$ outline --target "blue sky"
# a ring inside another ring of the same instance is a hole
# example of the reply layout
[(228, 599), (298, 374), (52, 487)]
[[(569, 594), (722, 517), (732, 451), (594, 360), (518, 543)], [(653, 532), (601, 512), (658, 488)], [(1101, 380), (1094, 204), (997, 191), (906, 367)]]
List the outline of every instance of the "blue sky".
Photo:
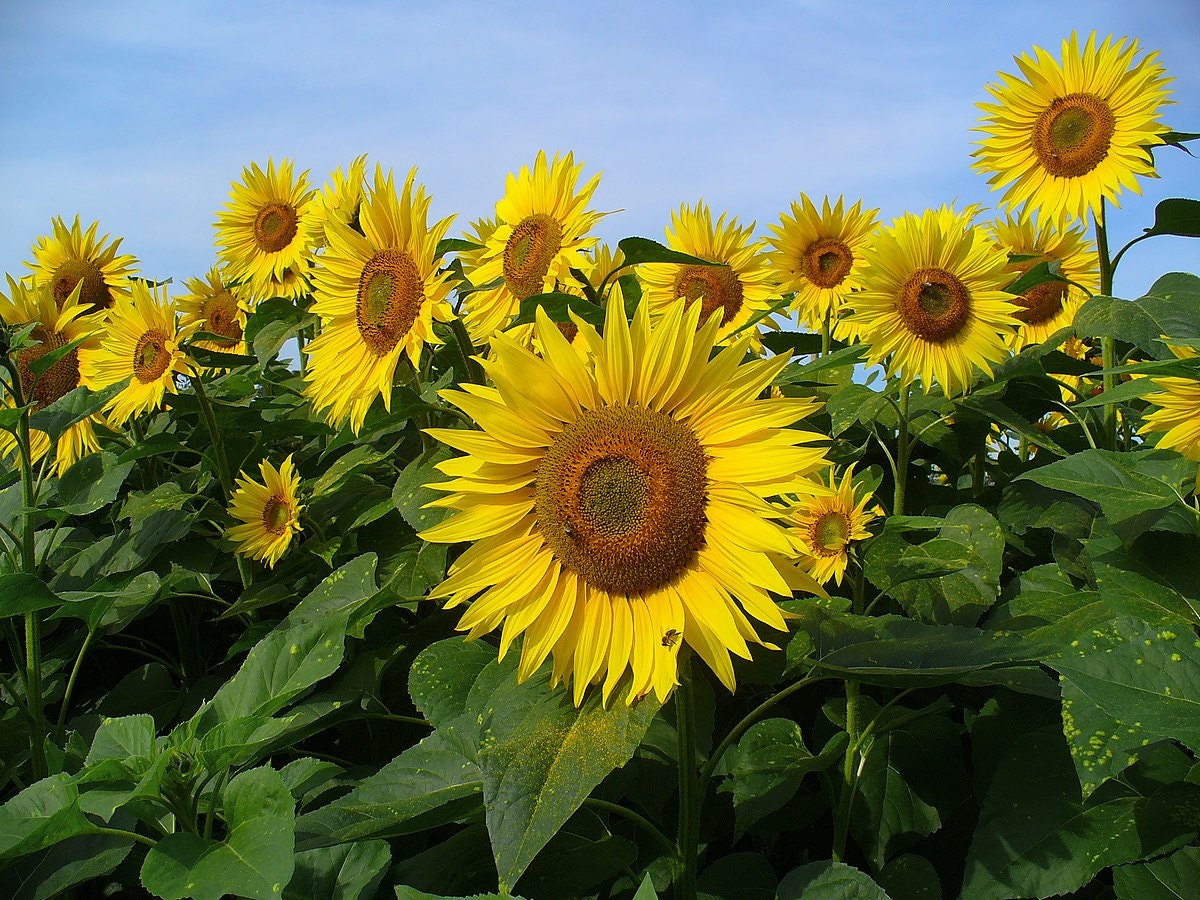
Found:
[[(603, 171), (595, 207), (622, 211), (603, 220), (597, 234), (608, 241), (635, 234), (661, 239), (672, 210), (699, 199), (757, 226), (760, 235), (801, 192), (860, 198), (886, 218), (950, 201), (995, 203), (999, 198), (969, 166), (978, 103), (998, 70), (1014, 71), (1013, 56), (1039, 44), (1055, 52), (1071, 29), (1137, 37), (1145, 50), (1158, 49), (1176, 90), (1166, 118), (1175, 130), (1200, 132), (1200, 3), (1195, 0), (962, 2), (613, 2), (592, 4), (481, 2), (118, 2), (107, 4), (0, 0), (0, 104), (6, 124), (0, 159), (5, 198), (0, 223), (0, 268), (17, 275), (54, 215), (100, 221), (100, 231), (122, 236), (147, 277), (184, 279), (205, 272), (215, 259), (212, 222), (245, 164), (290, 156), (320, 186), (331, 169), (362, 153), (401, 172), (417, 164), (438, 216), (457, 213), (452, 235), (493, 210), (508, 172), (532, 161), (538, 149), (574, 152), (589, 173)], [(1130, 195), (1109, 218), (1116, 247), (1149, 225), (1158, 199), (1200, 195), (1200, 160), (1167, 149), (1158, 153), (1160, 180), (1143, 182), (1144, 196)], [(1163, 271), (1200, 271), (1200, 241), (1160, 237), (1133, 248), (1117, 275), (1116, 294), (1138, 297)]]

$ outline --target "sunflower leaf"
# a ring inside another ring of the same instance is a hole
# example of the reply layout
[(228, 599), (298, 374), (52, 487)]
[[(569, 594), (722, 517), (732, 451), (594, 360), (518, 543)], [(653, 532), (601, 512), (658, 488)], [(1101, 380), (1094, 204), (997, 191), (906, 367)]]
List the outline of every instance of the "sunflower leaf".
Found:
[(586, 298), (563, 292), (556, 291), (531, 296), (521, 301), (520, 310), (517, 316), (510, 320), (506, 328), (510, 328), (535, 323), (536, 308), (542, 308), (552, 321), (563, 323), (571, 322), (569, 311), (590, 324), (599, 327), (603, 326), (605, 313), (602, 307)]
[(74, 351), (91, 336), (86, 334), (76, 338), (64, 345), (51, 350), (39, 358), (29, 361), (28, 368), (35, 379), (39, 379), (55, 364)]
[(704, 259), (671, 249), (653, 240), (641, 237), (628, 237), (618, 241), (618, 247), (624, 254), (625, 265), (635, 265), (649, 263), (667, 263), (712, 266), (727, 265), (721, 262)]
[(1155, 221), (1153, 226), (1145, 231), (1145, 236), (1170, 235), (1189, 237), (1200, 237), (1200, 200), (1181, 198), (1169, 198), (1158, 203), (1155, 209)]
[(1049, 282), (1067, 282), (1067, 279), (1060, 275), (1061, 262), (1057, 260), (1039, 262), (1033, 266), (1004, 288), (1005, 292), (1019, 297), (1038, 285)]
[(113, 398), (126, 388), (130, 379), (126, 379), (95, 392), (85, 387), (78, 387), (44, 408), (31, 414), (30, 427), (45, 433), (52, 441), (56, 441), (71, 426), (97, 413)]

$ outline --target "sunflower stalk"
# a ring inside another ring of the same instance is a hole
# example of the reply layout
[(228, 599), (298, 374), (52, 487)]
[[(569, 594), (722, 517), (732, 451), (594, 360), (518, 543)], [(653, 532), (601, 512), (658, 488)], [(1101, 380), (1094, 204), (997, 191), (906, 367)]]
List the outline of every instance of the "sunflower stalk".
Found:
[[(1100, 272), (1100, 295), (1105, 296), (1112, 296), (1114, 267), (1111, 260), (1107, 234), (1104, 199), (1102, 198), (1094, 220)], [(1116, 377), (1112, 370), (1117, 364), (1115, 349), (1115, 338), (1108, 336), (1101, 339), (1103, 374), (1103, 391), (1106, 396), (1116, 387)], [(1104, 405), (1104, 445), (1110, 449), (1117, 450), (1117, 419), (1116, 404), (1107, 401)]]
[(700, 784), (697, 775), (697, 759), (695, 743), (695, 710), (689, 661), (682, 653), (679, 663), (679, 684), (674, 693), (678, 747), (679, 807), (677, 850), (679, 867), (675, 881), (675, 900), (695, 900), (697, 893), (697, 872), (701, 797), (698, 791)]
[[(218, 468), (218, 476), (225, 494), (226, 502), (231, 502), (234, 492), (232, 476), (221, 433), (216, 423), (214, 414), (200, 375), (197, 375), (191, 379), (212, 441)], [(243, 589), (249, 588), (252, 578), (248, 565), (241, 555), (234, 555)]]
[(910, 387), (907, 383), (901, 386), (898, 410), (898, 442), (895, 463), (895, 483), (892, 515), (903, 515), (906, 496), (907, 475), (911, 446), (909, 429)]

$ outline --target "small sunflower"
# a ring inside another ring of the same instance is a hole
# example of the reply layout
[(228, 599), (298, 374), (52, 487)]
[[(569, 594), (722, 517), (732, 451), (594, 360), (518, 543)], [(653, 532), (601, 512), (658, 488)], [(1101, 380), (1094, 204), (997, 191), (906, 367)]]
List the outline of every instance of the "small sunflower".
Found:
[(524, 681), (552, 654), (554, 683), (573, 679), (576, 705), (590, 684), (601, 682), (604, 703), (627, 670), (632, 670), (627, 703), (652, 691), (664, 700), (676, 683), (680, 643), (689, 644), (731, 690), (735, 686), (730, 654), (748, 658), (748, 642), (763, 644), (749, 618), (783, 630), (784, 618), (769, 593), (790, 596), (793, 588), (821, 593), (819, 586), (787, 560), (792, 548), (770, 496), (827, 490), (807, 477), (825, 466), (822, 450), (799, 446), (820, 436), (790, 427), (816, 406), (806, 399), (757, 399), (787, 361), (785, 357), (745, 362), (748, 337), (711, 357), (721, 316), (699, 325), (700, 304), (672, 303), (652, 327), (645, 305), (628, 324), (621, 304), (610, 298), (603, 338), (586, 322), (577, 323), (592, 353), (586, 365), (540, 309), (535, 324), (543, 358), (499, 335), (486, 366), (495, 387), (469, 386), (441, 394), (478, 422), (483, 430), (431, 429), (429, 434), (466, 454), (437, 466), (452, 480), (430, 485), (448, 495), (430, 504), (458, 511), (420, 536), (436, 543), (472, 542), (431, 595), (454, 607), (474, 598), (457, 626), (473, 639), (501, 627), (500, 655), (523, 633), (518, 677)]
[[(765, 245), (751, 237), (755, 226), (739, 227), (736, 216), (728, 221), (723, 213), (714, 224), (708, 205), (701, 201), (694, 207), (684, 205), (672, 215), (672, 226), (666, 229), (667, 245), (672, 249), (722, 265), (712, 266), (662, 263), (644, 264), (637, 268), (643, 287), (643, 301), (649, 305), (652, 314), (659, 314), (678, 299), (700, 300), (702, 305), (700, 321), (705, 322), (712, 312), (721, 311), (721, 323), (718, 340), (723, 342), (740, 329), (756, 314), (769, 309), (769, 299), (778, 294), (766, 256), (762, 251)], [(757, 347), (758, 331), (750, 328), (752, 339)]]
[(190, 293), (180, 296), (178, 300), (181, 324), (185, 329), (205, 332), (220, 336), (220, 339), (195, 340), (193, 345), (217, 351), (239, 354), (247, 353), (244, 331), (247, 321), (248, 291), (244, 285), (228, 285), (218, 267), (214, 266), (204, 278), (187, 279), (185, 283)]
[(61, 217), (52, 219), (53, 235), (40, 237), (32, 249), (35, 261), (24, 264), (31, 269), (34, 283), (48, 287), (54, 299), (61, 307), (79, 286), (79, 302), (88, 313), (109, 309), (117, 297), (129, 297), (131, 275), (136, 273), (137, 260), (133, 255), (117, 253), (123, 240), (119, 237), (108, 244), (108, 234), (96, 238), (99, 222), (93, 222), (85, 232), (81, 228), (78, 214), (69, 228)]
[(878, 209), (862, 210), (860, 200), (846, 210), (844, 197), (839, 197), (832, 208), (828, 197), (824, 198), (820, 212), (803, 192), (799, 202), (791, 202), (791, 215), (783, 213), (779, 224), (769, 226), (775, 236), (767, 239), (774, 249), (766, 255), (781, 290), (796, 292), (791, 310), (798, 313), (801, 323), (820, 332), (828, 315), (831, 322), (836, 322), (848, 296), (859, 286), (863, 250), (876, 226)]
[(232, 184), (231, 199), (219, 213), (215, 224), (219, 261), (229, 278), (248, 283), (255, 294), (263, 297), (284, 296), (295, 299), (305, 292), (304, 276), (310, 251), (308, 240), (311, 233), (310, 222), (314, 210), (313, 191), (308, 188), (307, 171), (294, 178), (292, 161), (284, 159), (277, 169), (270, 159), (265, 173), (255, 162), (243, 170), (243, 181)]
[(823, 586), (831, 580), (840, 585), (848, 564), (848, 548), (851, 542), (871, 537), (867, 527), (876, 517), (875, 513), (866, 509), (872, 498), (871, 492), (857, 492), (853, 483), (853, 467), (849, 467), (839, 484), (831, 467), (828, 473), (828, 483), (832, 493), (827, 496), (816, 495), (803, 498), (791, 511), (787, 520), (791, 536), (801, 559), (801, 566)]
[(1023, 77), (999, 72), (1002, 83), (986, 85), (995, 101), (976, 104), (986, 114), (977, 130), (986, 135), (975, 152), (974, 169), (991, 175), (989, 182), (993, 189), (1007, 188), (1001, 202), (1012, 209), (1031, 202), (1057, 223), (1069, 215), (1085, 220), (1089, 213), (1098, 215), (1104, 198), (1117, 205), (1122, 187), (1140, 193), (1137, 176), (1156, 177), (1148, 147), (1158, 144), (1169, 129), (1159, 118), (1162, 106), (1167, 102), (1169, 78), (1153, 52), (1138, 62), (1138, 41), (1106, 37), (1098, 47), (1094, 31), (1081, 50), (1075, 32), (1063, 42), (1061, 63), (1040, 47), (1034, 47), (1035, 59), (1024, 53), (1015, 59)]
[(111, 311), (98, 347), (93, 350), (84, 349), (80, 356), (80, 372), (86, 386), (93, 390), (99, 390), (129, 378), (129, 384), (106, 405), (105, 410), (115, 425), (121, 426), (133, 416), (150, 412), (160, 407), (166, 392), (176, 393), (175, 374), (191, 375), (191, 371), (179, 344), (182, 336), (177, 327), (174, 308), (167, 296), (165, 286), (150, 287), (145, 281), (135, 281), (130, 299), (120, 298)]
[(287, 549), (294, 535), (300, 532), (299, 516), (304, 507), (298, 503), (299, 477), (290, 454), (277, 469), (264, 459), (260, 464), (261, 483), (244, 472), (238, 473), (236, 488), (231, 499), (228, 512), (231, 517), (241, 523), (226, 529), (226, 536), (237, 544), (236, 553), (261, 561), (272, 569)]
[(969, 221), (967, 212), (955, 218), (934, 209), (920, 215), (906, 214), (876, 234), (873, 245), (865, 251), (864, 289), (853, 297), (854, 324), (870, 347), (870, 365), (887, 361), (888, 375), (898, 374), (905, 384), (920, 379), (927, 394), (937, 382), (948, 396), (968, 390), (977, 369), (990, 374), (992, 365), (1007, 356), (1011, 333), (1018, 323), (1014, 315), (1019, 309), (1002, 289), (1011, 281), (1006, 254)]
[(462, 256), (467, 278), (480, 289), (467, 294), (463, 307), (463, 320), (475, 345), (487, 344), (518, 313), (522, 299), (576, 283), (569, 270), (586, 266), (584, 252), (599, 240), (587, 235), (603, 214), (587, 208), (601, 178), (597, 173), (581, 187), (577, 186), (584, 166), (575, 164), (572, 152), (547, 162), (545, 152), (538, 152), (532, 172), (526, 167), (507, 177), (505, 196), (496, 204), (494, 226), (490, 219), (476, 223), (477, 236), (471, 239), (486, 243), (483, 252)]
[(326, 224), (332, 220), (361, 233), (359, 216), (366, 189), (366, 154), (354, 158), (345, 174), (340, 167), (331, 172), (330, 179), (314, 197), (312, 212), (309, 218), (309, 229), (308, 244), (314, 248), (324, 248), (329, 242), (326, 232)]
[[(989, 230), (993, 239), (1010, 257), (1009, 272), (1014, 279), (1041, 262), (1059, 263), (1059, 275), (1094, 292), (1099, 288), (1099, 261), (1095, 245), (1086, 239), (1086, 225), (1080, 220), (1070, 221), (1061, 229), (1046, 218), (1037, 218), (1027, 207), (1017, 217), (1007, 214), (990, 224)], [(1021, 325), (1014, 337), (1013, 350), (1044, 341), (1056, 331), (1071, 324), (1088, 295), (1082, 288), (1057, 281), (1048, 281), (1034, 287), (1014, 300), (1020, 308), (1015, 314)]]
[(337, 221), (327, 225), (330, 242), (316, 269), (313, 311), (321, 318), (321, 334), (308, 346), (309, 362), (305, 375), (307, 392), (317, 410), (325, 410), (329, 423), (339, 425), (348, 420), (357, 434), (374, 399), (381, 395), (389, 410), (393, 375), (402, 353), (416, 366), (424, 345), (441, 343), (433, 329), (433, 321), (448, 322), (454, 317), (447, 298), (452, 288), (448, 273), (438, 273), (437, 246), (454, 217), (427, 224), (430, 199), (422, 185), (415, 185), (416, 168), (410, 171), (398, 198), (391, 172), (377, 167), (373, 187), (359, 210), (362, 234)]

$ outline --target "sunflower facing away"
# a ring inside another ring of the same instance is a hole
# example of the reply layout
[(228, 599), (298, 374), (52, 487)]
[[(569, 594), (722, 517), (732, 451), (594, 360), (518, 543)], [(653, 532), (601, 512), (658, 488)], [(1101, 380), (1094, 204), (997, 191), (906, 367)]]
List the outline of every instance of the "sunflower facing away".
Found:
[(831, 208), (828, 196), (824, 199), (820, 212), (804, 193), (799, 202), (791, 203), (791, 215), (783, 213), (779, 224), (769, 226), (775, 236), (767, 239), (774, 249), (767, 256), (781, 290), (796, 292), (791, 310), (798, 313), (801, 323), (820, 332), (828, 315), (835, 324), (847, 297), (859, 286), (863, 250), (876, 226), (878, 209), (862, 210), (859, 200), (847, 210), (841, 196)]
[(814, 409), (811, 400), (757, 398), (787, 360), (781, 357), (744, 363), (748, 338), (709, 358), (720, 326), (720, 315), (697, 327), (701, 304), (672, 303), (652, 328), (646, 306), (640, 306), (630, 327), (619, 303), (609, 300), (603, 338), (588, 323), (577, 323), (592, 352), (591, 366), (583, 362), (540, 309), (536, 326), (543, 359), (501, 335), (486, 366), (495, 387), (468, 386), (442, 395), (478, 422), (482, 430), (430, 429), (431, 435), (466, 454), (438, 465), (451, 480), (430, 486), (448, 494), (430, 504), (457, 511), (420, 535), (431, 542), (472, 542), (431, 595), (456, 606), (474, 598), (457, 626), (473, 639), (501, 627), (500, 655), (523, 633), (518, 677), (524, 681), (552, 654), (554, 682), (574, 679), (574, 701), (580, 703), (588, 684), (602, 682), (605, 703), (627, 669), (632, 671), (627, 703), (652, 691), (663, 700), (677, 682), (677, 656), (682, 642), (692, 647), (730, 690), (735, 686), (730, 654), (748, 658), (747, 642), (763, 644), (750, 619), (783, 630), (784, 618), (768, 592), (789, 596), (794, 588), (820, 593), (820, 586), (789, 562), (790, 541), (768, 496), (826, 490), (808, 477), (826, 464), (821, 450), (798, 446), (819, 436), (788, 427)]
[(114, 424), (120, 426), (134, 416), (150, 412), (161, 406), (165, 393), (176, 393), (175, 374), (192, 374), (179, 345), (182, 336), (178, 333), (174, 309), (166, 294), (165, 286), (149, 287), (145, 281), (135, 281), (130, 299), (120, 298), (111, 311), (98, 347), (93, 350), (83, 349), (80, 355), (80, 371), (86, 386), (93, 390), (99, 390), (129, 378), (129, 384), (106, 405), (105, 412)]
[(995, 101), (976, 104), (986, 114), (977, 130), (986, 135), (975, 152), (974, 169), (991, 175), (989, 183), (994, 189), (1007, 188), (1001, 202), (1012, 209), (1029, 202), (1041, 208), (1044, 215), (1060, 223), (1068, 215), (1085, 220), (1089, 212), (1098, 215), (1104, 198), (1115, 203), (1123, 187), (1141, 193), (1136, 176), (1155, 177), (1153, 161), (1146, 147), (1161, 143), (1161, 135), (1169, 130), (1158, 117), (1167, 100), (1169, 79), (1154, 52), (1138, 61), (1138, 41), (1108, 37), (1097, 46), (1096, 33), (1090, 34), (1081, 52), (1075, 32), (1063, 42), (1061, 62), (1039, 47), (1034, 48), (1035, 59), (1024, 53), (1015, 59), (1023, 77), (999, 72), (1001, 83), (986, 86)]
[(231, 199), (218, 214), (215, 226), (219, 261), (230, 279), (249, 283), (255, 295), (264, 297), (279, 296), (298, 298), (306, 290), (303, 276), (310, 252), (308, 241), (311, 232), (309, 220), (314, 210), (313, 191), (308, 188), (307, 171), (294, 178), (292, 161), (284, 159), (277, 169), (271, 159), (265, 172), (255, 163), (243, 170), (243, 181), (232, 184)]
[(308, 243), (313, 249), (327, 246), (326, 224), (332, 220), (361, 233), (359, 222), (360, 209), (366, 190), (366, 154), (357, 157), (351, 162), (346, 173), (339, 167), (331, 173), (329, 182), (314, 196), (309, 223)]
[(190, 293), (180, 296), (178, 302), (181, 324), (186, 329), (200, 331), (219, 336), (221, 339), (205, 339), (193, 341), (195, 346), (228, 353), (243, 354), (248, 350), (243, 336), (246, 324), (249, 293), (245, 285), (228, 286), (218, 267), (214, 266), (204, 278), (187, 279), (185, 283)]
[[(756, 314), (769, 308), (769, 299), (778, 294), (762, 243), (752, 239), (754, 223), (742, 228), (735, 216), (727, 222), (723, 213), (714, 224), (708, 205), (701, 201), (693, 208), (685, 204), (672, 215), (672, 225), (666, 229), (667, 245), (672, 249), (723, 265), (712, 266), (662, 263), (644, 264), (637, 268), (644, 289), (643, 302), (649, 304), (652, 315), (658, 315), (678, 299), (701, 300), (701, 321), (705, 321), (713, 311), (722, 312), (718, 341), (723, 342), (740, 329)], [(750, 328), (752, 340), (758, 341), (757, 328)]]
[[(1014, 279), (1041, 262), (1059, 263), (1059, 275), (1094, 292), (1099, 288), (1099, 261), (1095, 245), (1086, 239), (1086, 224), (1081, 220), (1070, 222), (1060, 229), (1043, 217), (1039, 222), (1027, 207), (1016, 218), (1009, 213), (990, 224), (989, 230), (994, 240), (1010, 257), (1009, 271)], [(1072, 323), (1076, 313), (1088, 296), (1081, 287), (1057, 281), (1047, 281), (1033, 287), (1015, 301), (1020, 308), (1015, 314), (1021, 325), (1015, 336), (1013, 346), (1015, 350), (1044, 341), (1056, 331)]]
[(453, 217), (427, 224), (430, 199), (422, 185), (415, 185), (416, 168), (410, 171), (398, 197), (392, 174), (377, 166), (373, 188), (362, 203), (360, 214), (361, 234), (341, 222), (330, 221), (326, 228), (331, 242), (316, 267), (313, 311), (321, 318), (321, 334), (308, 346), (309, 362), (305, 375), (307, 392), (318, 412), (325, 409), (327, 421), (337, 426), (348, 420), (356, 434), (376, 396), (382, 396), (389, 410), (394, 372), (402, 353), (416, 366), (424, 345), (442, 343), (433, 330), (433, 321), (449, 322), (454, 313), (446, 299), (452, 287), (448, 273), (439, 274), (436, 250)]
[(53, 236), (42, 236), (33, 247), (34, 263), (27, 262), (35, 284), (48, 287), (55, 301), (61, 306), (79, 285), (79, 301), (88, 313), (109, 309), (117, 297), (129, 296), (130, 276), (136, 273), (137, 258), (128, 254), (118, 254), (122, 239), (118, 238), (109, 243), (107, 234), (97, 238), (96, 233), (99, 223), (94, 221), (86, 231), (82, 231), (78, 214), (69, 228), (60, 216), (52, 220)]
[(532, 171), (526, 167), (507, 177), (505, 196), (496, 204), (494, 230), (490, 219), (477, 223), (478, 238), (486, 239), (485, 250), (463, 257), (467, 277), (475, 287), (493, 286), (469, 293), (463, 305), (463, 320), (475, 345), (487, 344), (519, 310), (521, 301), (533, 295), (554, 290), (557, 284), (576, 285), (569, 268), (586, 268), (585, 252), (599, 240), (587, 235), (603, 214), (587, 209), (601, 177), (597, 173), (581, 187), (577, 186), (584, 164), (575, 165), (573, 152), (548, 162), (544, 150), (538, 153)]
[(236, 553), (264, 562), (269, 568), (273, 568), (289, 546), (293, 536), (301, 531), (299, 515), (303, 508), (298, 502), (299, 477), (290, 454), (277, 469), (264, 459), (260, 464), (261, 482), (240, 471), (228, 511), (231, 517), (241, 523), (226, 529), (226, 536), (237, 544)]
[(919, 216), (908, 213), (877, 233), (872, 246), (865, 251), (864, 289), (854, 296), (854, 323), (863, 339), (870, 344), (870, 365), (886, 361), (889, 376), (898, 374), (906, 385), (919, 378), (927, 394), (936, 382), (948, 396), (966, 391), (972, 382), (975, 368), (990, 374), (993, 365), (1006, 357), (1013, 329), (1019, 324), (1014, 315), (1020, 309), (1001, 288), (1012, 281), (1007, 255), (978, 228), (969, 226), (969, 212), (955, 218), (934, 209)]
[(838, 483), (831, 467), (828, 473), (828, 483), (833, 493), (828, 496), (816, 495), (802, 498), (787, 517), (791, 535), (801, 556), (801, 566), (821, 584), (827, 584), (832, 578), (839, 586), (848, 566), (848, 548), (851, 542), (871, 537), (867, 527), (877, 516), (866, 508), (873, 496), (867, 492), (856, 498), (852, 466)]
[[(78, 284), (61, 303), (57, 302), (49, 285), (29, 287), (9, 276), (8, 282), (9, 295), (0, 294), (0, 318), (7, 326), (38, 322), (30, 336), (40, 343), (17, 352), (16, 360), (22, 391), (27, 402), (32, 400), (39, 411), (81, 385), (79, 355), (81, 349), (96, 347), (95, 332), (101, 327), (99, 314), (89, 314), (89, 307), (79, 302), (82, 289)], [(55, 461), (57, 471), (60, 475), (81, 457), (100, 449), (90, 417), (69, 426), (57, 440)], [(34, 376), (29, 364), (54, 350), (65, 346), (82, 337), (88, 339), (53, 364), (39, 377)], [(34, 461), (41, 459), (50, 449), (50, 439), (43, 431), (30, 430), (30, 445)], [(16, 440), (9, 431), (0, 431), (0, 455), (8, 456), (16, 450)], [(5, 397), (5, 405), (13, 405), (14, 398)]]

